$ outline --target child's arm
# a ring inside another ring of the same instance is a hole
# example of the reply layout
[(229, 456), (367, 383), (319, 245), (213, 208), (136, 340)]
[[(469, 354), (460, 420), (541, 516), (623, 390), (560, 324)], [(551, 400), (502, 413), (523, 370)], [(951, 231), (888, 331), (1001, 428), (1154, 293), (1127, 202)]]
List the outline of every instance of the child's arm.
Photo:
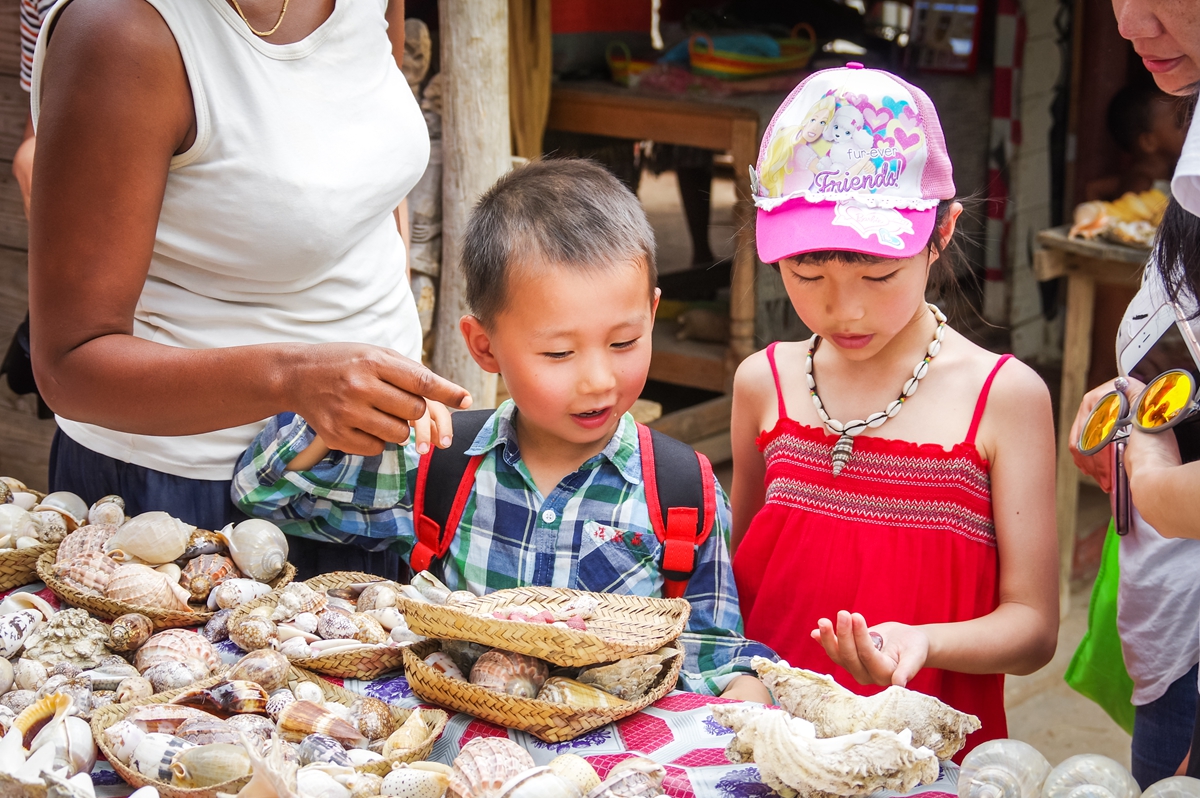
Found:
[(765, 500), (765, 461), (756, 444), (765, 411), (775, 404), (774, 382), (765, 352), (758, 352), (747, 359), (740, 365), (735, 375), (732, 405), (731, 438), (734, 470), (731, 489), (732, 531), (729, 546), (731, 552), (735, 552), (752, 520), (762, 507)]
[(679, 639), (687, 652), (681, 678), (684, 689), (694, 692), (769, 703), (770, 695), (758, 680), (749, 662), (755, 655), (775, 660), (779, 658), (766, 646), (742, 637), (742, 619), (727, 544), (730, 515), (724, 492), (717, 483), (717, 515), (711, 535), (698, 550), (695, 570), (688, 582), (684, 595), (692, 607), (687, 629)]
[[(999, 606), (988, 615), (965, 622), (916, 626), (885, 622), (869, 628), (863, 616), (840, 611), (836, 620), (822, 619), (813, 634), (834, 661), (846, 668), (862, 683), (906, 684), (923, 666), (975, 674), (997, 673), (1028, 674), (1045, 665), (1055, 653), (1058, 625), (1058, 553), (1055, 520), (1055, 442), (1049, 393), (1032, 369), (1013, 361), (998, 372), (984, 416), (979, 438), (990, 455), (992, 499), (999, 560)], [(951, 574), (912, 574), (912, 579), (951, 579)], [(882, 636), (882, 650), (878, 650), (869, 632)]]
[[(415, 443), (417, 452), (422, 455), (429, 451), (431, 444), (441, 448), (448, 448), (452, 441), (452, 424), (450, 411), (441, 403), (431, 400), (426, 400), (426, 411), (422, 417), (414, 421), (411, 426), (412, 439)], [(312, 469), (331, 451), (319, 434), (314, 437), (308, 447), (294, 456), (287, 466), (287, 471), (307, 471)]]

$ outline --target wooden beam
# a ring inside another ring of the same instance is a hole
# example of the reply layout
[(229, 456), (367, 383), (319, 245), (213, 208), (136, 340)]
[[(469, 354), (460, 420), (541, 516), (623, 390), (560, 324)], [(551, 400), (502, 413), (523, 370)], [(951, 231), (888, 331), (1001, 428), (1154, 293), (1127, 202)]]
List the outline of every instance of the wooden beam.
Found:
[(723, 433), (728, 434), (731, 419), (732, 401), (731, 395), (726, 395), (667, 414), (653, 422), (649, 426), (683, 442), (694, 444), (698, 441)]
[(433, 356), (433, 370), (471, 391), (476, 409), (495, 406), (496, 377), (481, 370), (472, 359), (458, 329), (460, 318), (469, 312), (461, 263), (462, 240), (471, 210), (480, 195), (511, 167), (511, 154), (508, 85), (508, 0), (440, 0), (439, 7), (443, 93), (443, 250)]
[(755, 212), (749, 179), (749, 167), (756, 162), (759, 140), (758, 121), (756, 117), (752, 119), (739, 119), (734, 122), (731, 152), (734, 164), (736, 195), (734, 218), (736, 233), (736, 244), (731, 279), (730, 302), (730, 326), (731, 334), (725, 371), (726, 389), (731, 391), (734, 374), (738, 365), (755, 350), (756, 276), (758, 262), (754, 228)]
[(718, 344), (675, 339), (675, 325), (667, 323), (657, 323), (652, 338), (652, 356), (649, 374), (650, 379), (717, 392), (724, 392), (726, 387), (726, 347)]

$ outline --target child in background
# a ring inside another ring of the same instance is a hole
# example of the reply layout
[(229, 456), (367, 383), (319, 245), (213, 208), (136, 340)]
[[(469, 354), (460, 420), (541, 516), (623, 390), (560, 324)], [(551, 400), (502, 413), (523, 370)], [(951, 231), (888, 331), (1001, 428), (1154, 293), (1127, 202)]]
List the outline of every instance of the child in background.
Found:
[(756, 180), (757, 240), (761, 260), (777, 264), (793, 307), (815, 335), (810, 341), (774, 344), (743, 362), (735, 378), (732, 424), (734, 471), (732, 498), (734, 565), (748, 635), (772, 647), (793, 665), (828, 673), (853, 691), (869, 695), (892, 683), (925, 692), (981, 719), (983, 728), (969, 738), (967, 750), (988, 739), (1006, 737), (1002, 673), (1030, 673), (1049, 661), (1057, 644), (1058, 602), (1054, 493), (1055, 443), (1048, 390), (1032, 369), (979, 348), (948, 327), (942, 313), (924, 300), (932, 268), (947, 271), (946, 255), (960, 210), (936, 110), (923, 92), (888, 73), (853, 65), (816, 73), (798, 86), (776, 113), (759, 155), (769, 151), (772, 134), (826, 93), (859, 110), (872, 140), (873, 175), (823, 172), (814, 185), (826, 187), (821, 201), (770, 194)]
[[(465, 453), (481, 458), (442, 567), (447, 585), (480, 595), (500, 588), (541, 585), (657, 597), (664, 591), (663, 550), (650, 520), (638, 428), (628, 412), (647, 380), (654, 312), (657, 304), (654, 234), (637, 199), (617, 178), (592, 162), (566, 159), (535, 162), (508, 173), (479, 200), (465, 234), (463, 264), (471, 312), (459, 325), (473, 358), (486, 371), (501, 374), (511, 395), (486, 422)], [(388, 444), (380, 457), (361, 457), (330, 451), (300, 417), (282, 416), (270, 422), (239, 462), (232, 489), (234, 501), (247, 513), (275, 520), (286, 532), (337, 540), (348, 534), (388, 539), (406, 562), (414, 552), (413, 506), (419, 462), (431, 439), (445, 445), (451, 421), (439, 412), (434, 431), (404, 445)], [(697, 469), (715, 491), (715, 525), (694, 553), (694, 569), (681, 596), (691, 603), (682, 686), (689, 690), (767, 702), (769, 695), (748, 664), (753, 656), (775, 657), (767, 647), (744, 639), (727, 545), (729, 506), (715, 478)]]
[(1125, 161), (1122, 165), (1118, 189), (1112, 199), (1129, 191), (1140, 192), (1153, 188), (1158, 181), (1170, 181), (1183, 148), (1186, 130), (1177, 100), (1150, 83), (1145, 85), (1132, 84), (1120, 89), (1110, 102), (1107, 111), (1107, 125), (1110, 135), (1126, 155)]

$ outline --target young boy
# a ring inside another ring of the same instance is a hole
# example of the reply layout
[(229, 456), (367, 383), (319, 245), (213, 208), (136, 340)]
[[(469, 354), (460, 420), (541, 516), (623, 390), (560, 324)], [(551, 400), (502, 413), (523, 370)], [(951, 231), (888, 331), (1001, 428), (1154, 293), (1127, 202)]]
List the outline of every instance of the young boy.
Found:
[[(638, 431), (628, 411), (647, 381), (657, 297), (654, 236), (637, 198), (604, 168), (585, 160), (538, 161), (511, 172), (484, 194), (471, 217), (464, 243), (463, 264), (471, 313), (459, 325), (473, 358), (485, 371), (501, 374), (511, 395), (486, 422), (465, 453), (483, 456), (443, 565), (446, 584), (478, 594), (519, 585), (545, 585), (649, 596), (663, 595), (662, 550), (649, 518)], [(302, 418), (283, 415), (272, 421), (240, 460), (233, 482), (233, 500), (248, 513), (271, 518), (289, 533), (339, 540), (348, 535), (387, 538), (406, 562), (414, 549), (413, 503), (420, 454), (417, 443), (389, 444), (381, 456), (363, 457), (329, 451)], [(717, 485), (713, 533), (699, 546), (683, 597), (691, 602), (682, 685), (690, 690), (769, 703), (769, 695), (748, 665), (752, 655), (775, 656), (763, 645), (745, 640), (727, 546), (730, 515), (725, 495)], [(433, 438), (447, 433), (444, 421)]]

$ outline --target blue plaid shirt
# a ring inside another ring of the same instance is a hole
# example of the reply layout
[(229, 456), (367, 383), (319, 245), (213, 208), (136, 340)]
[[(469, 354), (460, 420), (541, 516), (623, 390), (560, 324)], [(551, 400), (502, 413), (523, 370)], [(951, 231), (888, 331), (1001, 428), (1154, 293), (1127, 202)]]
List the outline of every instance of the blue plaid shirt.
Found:
[[(446, 584), (478, 594), (531, 584), (648, 596), (662, 596), (661, 547), (650, 523), (641, 471), (640, 447), (635, 421), (626, 413), (605, 449), (559, 483), (549, 496), (542, 496), (520, 455), (515, 424), (516, 407), (508, 400), (486, 422), (466, 454), (484, 455), (444, 565)], [(388, 445), (380, 456), (364, 457), (332, 452), (309, 472), (288, 472), (285, 466), (312, 442), (315, 434), (303, 419), (286, 413), (271, 421), (241, 458), (232, 482), (232, 498), (245, 512), (273, 520), (290, 534), (342, 542), (379, 541), (379, 548), (393, 546), (407, 562), (415, 541), (412, 519), (413, 494), (419, 457), (414, 444)], [(683, 680), (686, 689), (718, 695), (738, 673), (753, 673), (749, 660), (754, 656), (777, 657), (767, 646), (743, 639), (741, 614), (727, 546), (731, 510), (717, 483), (718, 509), (713, 532), (697, 553), (696, 567), (684, 594), (693, 608), (682, 642), (686, 650)]]

